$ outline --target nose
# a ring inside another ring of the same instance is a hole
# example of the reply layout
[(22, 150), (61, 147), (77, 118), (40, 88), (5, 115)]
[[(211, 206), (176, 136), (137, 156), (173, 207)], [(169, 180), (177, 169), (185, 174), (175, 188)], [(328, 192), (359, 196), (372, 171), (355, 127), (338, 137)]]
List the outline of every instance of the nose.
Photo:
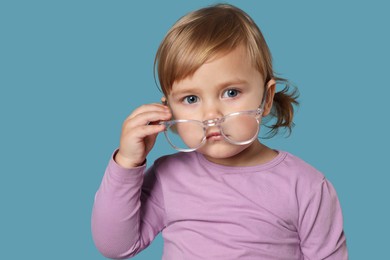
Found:
[(219, 118), (223, 117), (223, 112), (222, 114), (221, 106), (215, 101), (211, 101), (211, 100), (206, 103), (206, 101), (203, 108), (203, 121), (213, 120)]

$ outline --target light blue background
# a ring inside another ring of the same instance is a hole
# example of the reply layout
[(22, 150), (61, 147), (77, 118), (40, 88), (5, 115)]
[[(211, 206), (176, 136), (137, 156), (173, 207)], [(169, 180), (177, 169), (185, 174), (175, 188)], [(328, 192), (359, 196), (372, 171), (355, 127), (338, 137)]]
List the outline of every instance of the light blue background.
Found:
[[(104, 259), (95, 248), (90, 234), (90, 217), (94, 194), (98, 187), (111, 153), (118, 145), (122, 122), (133, 109), (144, 103), (159, 101), (161, 95), (155, 86), (152, 72), (155, 52), (165, 33), (179, 17), (190, 11), (215, 2), (211, 1), (144, 1), (15, 1), (0, 2), (0, 158), (1, 162), (0, 199), (0, 259)], [(264, 142), (271, 147), (288, 151), (299, 156), (323, 172), (336, 188), (343, 208), (345, 227), (351, 259), (384, 259), (388, 257), (389, 229), (389, 139), (388, 135), (389, 63), (389, 6), (383, 1), (270, 1), (227, 1), (242, 8), (250, 14), (262, 30), (273, 54), (276, 71), (299, 86), (301, 105), (297, 114), (293, 134), (288, 139), (280, 136)], [(162, 254), (162, 240), (160, 235), (152, 245), (134, 259), (160, 259)], [(161, 137), (149, 158), (149, 162), (163, 154), (173, 152)]]

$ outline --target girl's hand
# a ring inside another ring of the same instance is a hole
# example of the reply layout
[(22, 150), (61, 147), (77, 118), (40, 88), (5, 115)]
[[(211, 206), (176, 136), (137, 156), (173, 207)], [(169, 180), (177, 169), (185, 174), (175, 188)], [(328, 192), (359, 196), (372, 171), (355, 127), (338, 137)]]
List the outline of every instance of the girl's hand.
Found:
[(134, 110), (132, 114), (124, 121), (120, 141), (120, 147), (118, 152), (115, 157), (116, 162), (123, 167), (130, 168), (139, 166), (143, 164), (148, 154), (154, 145), (158, 133), (164, 131), (165, 126), (153, 122), (168, 120), (172, 117), (169, 108), (165, 105), (157, 104), (151, 104), (143, 105)]

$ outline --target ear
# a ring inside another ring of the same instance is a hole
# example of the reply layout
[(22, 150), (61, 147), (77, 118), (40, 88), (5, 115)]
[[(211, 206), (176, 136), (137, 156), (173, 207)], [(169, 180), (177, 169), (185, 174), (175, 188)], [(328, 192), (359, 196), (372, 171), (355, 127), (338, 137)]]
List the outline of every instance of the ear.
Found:
[(164, 96), (161, 97), (161, 102), (163, 105), (167, 105), (168, 102), (167, 101), (166, 97)]
[(267, 91), (266, 92), (266, 99), (264, 107), (263, 116), (264, 117), (268, 115), (271, 111), (272, 105), (273, 105), (273, 101), (276, 89), (276, 82), (274, 79), (270, 79), (272, 80), (269, 80), (266, 86)]

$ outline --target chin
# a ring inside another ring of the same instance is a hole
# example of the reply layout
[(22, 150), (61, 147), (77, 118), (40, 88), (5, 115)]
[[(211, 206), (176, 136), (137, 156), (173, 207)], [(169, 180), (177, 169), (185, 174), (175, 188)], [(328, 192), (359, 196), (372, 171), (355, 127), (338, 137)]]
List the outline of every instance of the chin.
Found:
[(203, 154), (204, 156), (216, 159), (227, 159), (235, 156), (239, 154), (249, 147), (251, 145), (242, 145), (244, 146), (239, 145), (235, 145), (228, 143), (220, 143), (216, 144), (207, 144), (197, 151)]

